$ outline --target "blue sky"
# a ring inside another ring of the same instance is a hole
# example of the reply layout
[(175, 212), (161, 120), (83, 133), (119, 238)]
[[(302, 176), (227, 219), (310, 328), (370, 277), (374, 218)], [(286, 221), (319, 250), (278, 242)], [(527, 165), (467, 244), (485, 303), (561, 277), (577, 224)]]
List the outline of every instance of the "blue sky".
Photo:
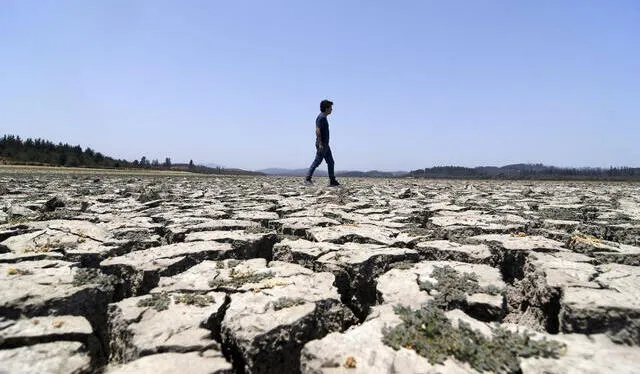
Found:
[(478, 166), (528, 162), (562, 166), (640, 166), (640, 2), (633, 0), (493, 1), (489, 0), (441, 1), (263, 1), (1, 0), (0, 5), (0, 132), (88, 146), (113, 157), (130, 159), (171, 157), (174, 162), (214, 163), (248, 169), (272, 167), (307, 168), (314, 156), (314, 122), (320, 100), (327, 98), (335, 102), (334, 112), (329, 118), (332, 148), (337, 169), (407, 170), (440, 165)]

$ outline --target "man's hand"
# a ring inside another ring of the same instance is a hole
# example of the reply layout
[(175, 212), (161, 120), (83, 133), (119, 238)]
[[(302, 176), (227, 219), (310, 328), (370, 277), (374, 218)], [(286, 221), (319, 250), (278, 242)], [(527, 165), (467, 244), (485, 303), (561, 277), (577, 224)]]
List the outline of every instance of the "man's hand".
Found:
[(321, 153), (324, 152), (324, 145), (321, 143), (320, 142), (317, 146), (317, 151)]

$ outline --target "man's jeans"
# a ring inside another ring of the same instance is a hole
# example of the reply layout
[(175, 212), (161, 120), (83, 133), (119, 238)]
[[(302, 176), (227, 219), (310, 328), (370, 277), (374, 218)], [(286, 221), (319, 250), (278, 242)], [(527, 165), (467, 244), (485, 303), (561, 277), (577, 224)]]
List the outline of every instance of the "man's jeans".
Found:
[(325, 145), (321, 151), (317, 150), (316, 156), (314, 160), (311, 165), (307, 174), (307, 178), (310, 178), (313, 174), (315, 170), (321, 163), (323, 159), (326, 161), (328, 169), (329, 179), (333, 181), (335, 180), (334, 169), (334, 161), (331, 150), (329, 145)]

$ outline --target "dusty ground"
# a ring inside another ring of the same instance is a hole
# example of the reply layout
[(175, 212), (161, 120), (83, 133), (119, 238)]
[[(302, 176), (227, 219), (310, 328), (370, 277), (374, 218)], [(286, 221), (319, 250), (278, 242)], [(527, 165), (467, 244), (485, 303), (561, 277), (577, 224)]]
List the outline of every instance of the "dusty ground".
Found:
[(446, 294), (436, 273), (444, 267), (459, 275), (470, 274), (480, 287), (442, 305), (453, 327), (461, 320), (490, 337), (492, 323), (566, 345), (558, 358), (519, 358), (515, 372), (533, 373), (638, 372), (640, 352), (640, 185), (624, 183), (516, 182), (344, 179), (342, 188), (328, 188), (320, 177), (315, 186), (304, 186), (299, 178), (257, 177), (214, 177), (174, 174), (76, 172), (67, 170), (3, 168), (0, 174), (0, 373), (183, 373), (428, 373), (477, 372), (467, 363), (452, 357), (430, 364), (411, 344), (396, 350), (385, 343), (384, 333), (402, 323), (392, 306), (402, 305), (418, 309)]

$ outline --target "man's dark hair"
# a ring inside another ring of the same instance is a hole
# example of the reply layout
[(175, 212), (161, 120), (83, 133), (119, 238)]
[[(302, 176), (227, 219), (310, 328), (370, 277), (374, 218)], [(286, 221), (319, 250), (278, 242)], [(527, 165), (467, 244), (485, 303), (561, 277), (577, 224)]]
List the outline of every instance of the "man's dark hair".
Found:
[(328, 100), (322, 100), (320, 104), (320, 111), (324, 113), (326, 109), (327, 109), (333, 106), (333, 102)]

